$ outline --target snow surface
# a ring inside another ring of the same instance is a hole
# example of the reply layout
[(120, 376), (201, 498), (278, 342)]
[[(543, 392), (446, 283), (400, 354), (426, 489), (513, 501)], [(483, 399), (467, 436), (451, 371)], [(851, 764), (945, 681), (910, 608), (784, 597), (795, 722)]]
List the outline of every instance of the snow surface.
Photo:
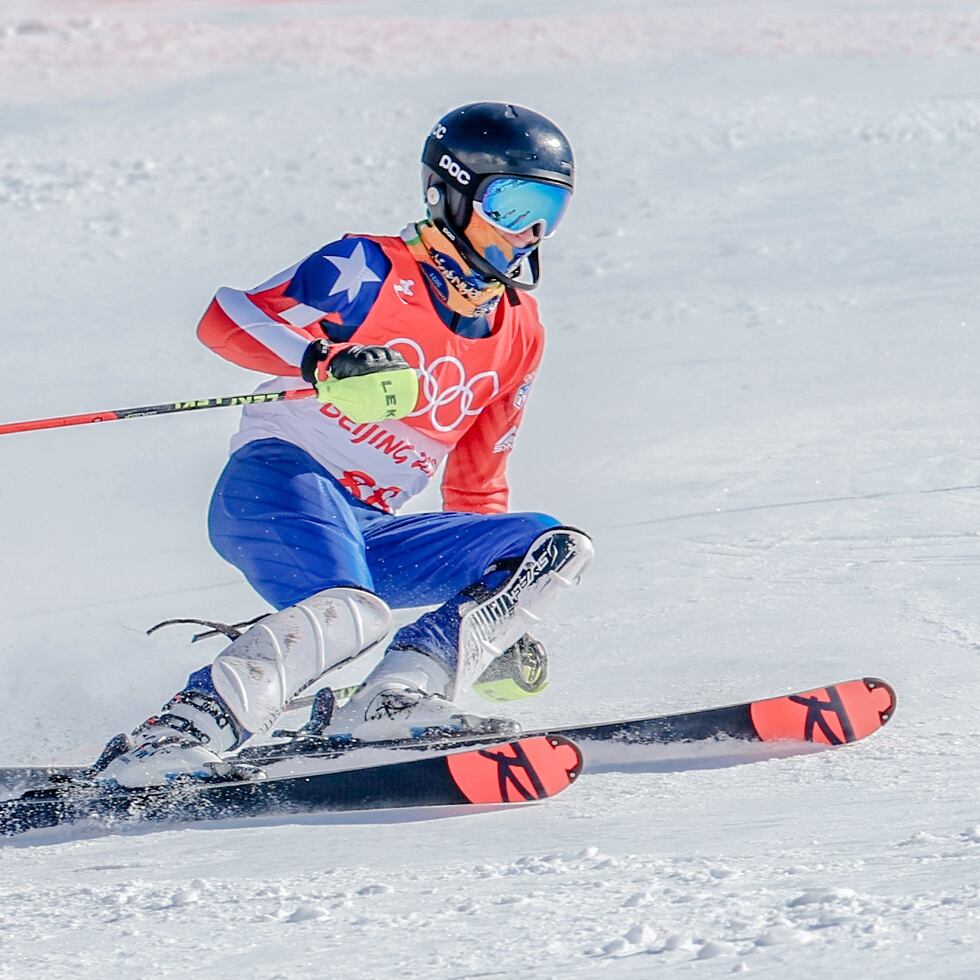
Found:
[[(551, 345), (512, 464), (515, 508), (548, 510), (595, 534), (595, 567), (545, 631), (556, 674), (549, 693), (514, 710), (534, 726), (705, 706), (876, 673), (900, 692), (895, 722), (861, 746), (740, 766), (594, 774), (548, 805), (476, 815), (413, 812), (316, 817), (106, 835), (80, 829), (31, 835), (0, 846), (0, 976), (433, 977), (722, 975), (980, 977), (980, 610), (977, 275), (980, 270), (980, 12), (966, 0), (738, 0), (460, 3), (455, 14), (393, 0), (292, 3), (6, 2), (0, 8), (0, 268), (2, 277), (0, 421), (249, 391), (258, 380), (198, 346), (192, 328), (217, 285), (251, 286), (345, 230), (392, 232), (420, 214), (416, 159), (424, 133), (443, 110), (470, 99), (504, 98), (551, 113), (573, 137), (581, 172), (574, 208), (545, 253), (542, 299)], [(144, 636), (146, 626), (175, 615), (246, 619), (264, 607), (207, 545), (203, 516), (236, 418), (218, 411), (4, 437), (0, 446), (0, 764), (89, 761), (109, 734), (133, 727), (218, 650), (187, 646), (184, 631)]]

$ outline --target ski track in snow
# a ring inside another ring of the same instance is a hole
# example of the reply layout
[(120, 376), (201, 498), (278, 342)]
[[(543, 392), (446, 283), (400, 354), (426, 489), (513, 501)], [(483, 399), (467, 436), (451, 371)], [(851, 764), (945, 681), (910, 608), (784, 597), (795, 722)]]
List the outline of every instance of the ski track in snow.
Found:
[[(895, 721), (864, 744), (836, 751), (735, 766), (699, 756), (590, 776), (548, 805), (478, 815), (447, 811), (352, 814), (150, 829), (73, 827), (0, 843), (0, 976), (348, 976), (792, 976), (973, 978), (980, 974), (980, 611), (980, 451), (977, 447), (977, 270), (980, 266), (980, 14), (966, 1), (739, 2), (494, 3), (450, 15), (392, 1), (314, 3), (10, 0), (0, 11), (0, 262), (4, 375), (0, 419), (10, 420), (248, 391), (257, 380), (199, 347), (192, 328), (217, 285), (251, 286), (345, 230), (392, 232), (419, 215), (416, 159), (423, 135), (441, 110), (474, 98), (511, 98), (551, 113), (572, 136), (580, 167), (575, 207), (545, 254), (541, 299), (550, 345), (511, 467), (515, 509), (546, 509), (595, 533), (598, 559), (573, 599), (560, 605), (541, 633), (555, 661), (550, 692), (513, 710), (529, 728), (709, 706), (874, 674), (898, 689)], [(210, 412), (0, 439), (0, 764), (82, 763), (157, 707), (221, 646), (188, 645), (185, 629), (145, 636), (146, 626), (177, 615), (246, 620), (263, 606), (207, 545), (203, 519), (235, 415)]]
[[(867, 858), (815, 856), (809, 841), (768, 854), (664, 856), (586, 846), (569, 850), (529, 849), (518, 827), (511, 856), (431, 861), (432, 843), (411, 861), (323, 866), (322, 853), (335, 849), (338, 824), (208, 831), (202, 841), (194, 829), (61, 846), (41, 885), (6, 891), (0, 929), (18, 934), (17, 975), (95, 975), (104, 968), (179, 975), (212, 956), (216, 937), (235, 934), (235, 950), (224, 949), (218, 973), (246, 977), (314, 975), (324, 962), (355, 957), (359, 972), (386, 976), (393, 948), (411, 955), (413, 975), (455, 977), (494, 974), (504, 952), (507, 970), (522, 975), (585, 976), (613, 961), (615, 975), (645, 975), (658, 967), (716, 975), (744, 970), (784, 975), (805, 963), (864, 956), (930, 972), (930, 945), (939, 940), (969, 948), (975, 937), (978, 885), (974, 874), (980, 827), (940, 835), (924, 831), (880, 842), (878, 853)], [(420, 829), (443, 829), (442, 824), (391, 823), (367, 818), (361, 830), (409, 843)], [(598, 782), (572, 805), (564, 819), (592, 819), (606, 795)], [(4, 853), (10, 873), (29, 872), (45, 849), (37, 844)], [(552, 821), (534, 814), (476, 817), (491, 832), (507, 832), (501, 821), (531, 819), (545, 833)], [(265, 866), (272, 852), (298, 863), (267, 878)], [(89, 931), (95, 928), (111, 958), (91, 950)], [(256, 868), (242, 861), (242, 850), (251, 847), (261, 854)], [(898, 891), (891, 882), (905, 878), (910, 884)]]

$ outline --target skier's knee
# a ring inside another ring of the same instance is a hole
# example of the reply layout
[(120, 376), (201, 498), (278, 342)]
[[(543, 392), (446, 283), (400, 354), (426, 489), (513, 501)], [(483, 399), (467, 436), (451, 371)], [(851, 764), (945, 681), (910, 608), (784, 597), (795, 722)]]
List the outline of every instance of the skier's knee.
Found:
[(561, 525), (557, 519), (545, 513), (529, 512), (520, 512), (500, 516), (501, 521), (505, 523), (507, 530), (501, 537), (504, 551), (497, 553), (504, 557), (519, 557), (543, 534)]
[(535, 537), (545, 532), (561, 525), (561, 521), (551, 515), (541, 512), (527, 512), (517, 515), (526, 519), (529, 529), (533, 530)]

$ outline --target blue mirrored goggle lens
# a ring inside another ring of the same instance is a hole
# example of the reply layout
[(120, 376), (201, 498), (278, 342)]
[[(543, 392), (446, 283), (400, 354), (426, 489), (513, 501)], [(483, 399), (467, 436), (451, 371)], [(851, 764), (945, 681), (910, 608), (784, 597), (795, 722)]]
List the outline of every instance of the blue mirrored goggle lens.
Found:
[(554, 233), (564, 214), (571, 197), (571, 191), (565, 187), (525, 179), (508, 177), (496, 179), (489, 183), (478, 202), (474, 205), (481, 217), (500, 229), (513, 233), (519, 233), (540, 223), (544, 225), (543, 237), (549, 237)]

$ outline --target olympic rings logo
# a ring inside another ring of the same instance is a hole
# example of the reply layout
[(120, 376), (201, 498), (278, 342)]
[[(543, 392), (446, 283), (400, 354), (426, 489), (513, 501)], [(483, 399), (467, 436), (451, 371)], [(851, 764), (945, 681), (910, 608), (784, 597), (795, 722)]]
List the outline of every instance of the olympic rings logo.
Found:
[(399, 338), (385, 343), (389, 348), (406, 347), (415, 353), (414, 359), (403, 351), (408, 362), (416, 368), (420, 382), (420, 406), (408, 416), (417, 417), (428, 414), (432, 427), (439, 432), (448, 432), (456, 428), (468, 417), (475, 416), (500, 392), (499, 375), (494, 371), (483, 371), (467, 379), (464, 366), (459, 359), (450, 355), (440, 356), (427, 365), (424, 350), (416, 341), (408, 338)]

